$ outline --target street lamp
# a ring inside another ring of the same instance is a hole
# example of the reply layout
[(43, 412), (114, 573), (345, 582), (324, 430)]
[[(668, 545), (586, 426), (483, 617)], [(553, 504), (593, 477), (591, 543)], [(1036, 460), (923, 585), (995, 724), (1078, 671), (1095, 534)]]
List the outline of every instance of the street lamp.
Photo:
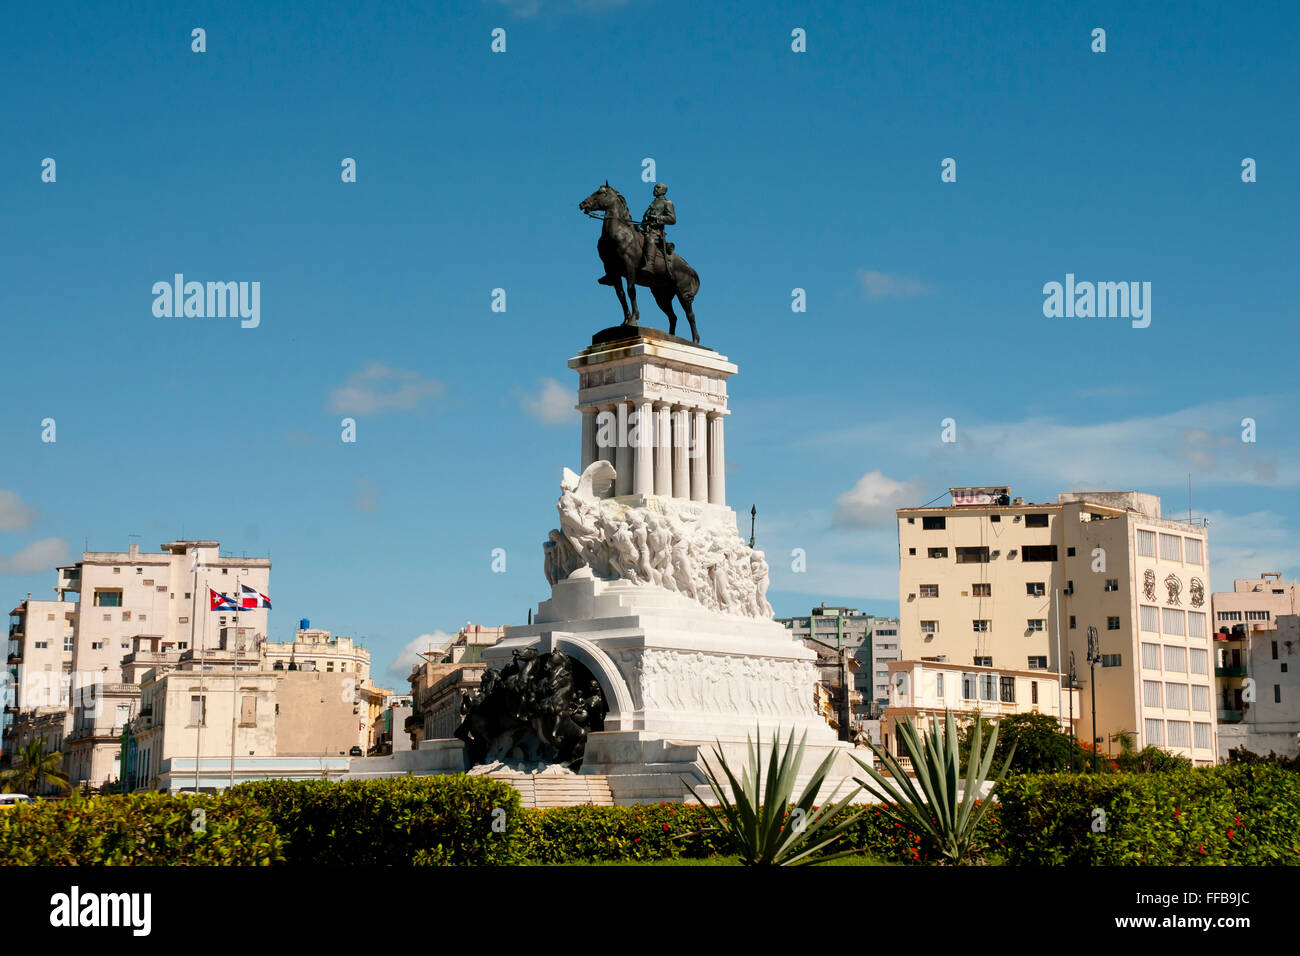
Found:
[(1093, 770), (1097, 771), (1098, 754), (1096, 722), (1095, 666), (1101, 659), (1097, 629), (1093, 626), (1088, 626), (1088, 650), (1087, 659), (1090, 665), (1090, 677), (1092, 705)]
[(749, 540), (749, 547), (752, 549), (755, 545), (755, 535), (754, 533), (756, 517), (756, 505), (751, 505), (751, 536)]
[(1071, 741), (1070, 752), (1070, 772), (1074, 773), (1074, 760), (1077, 744), (1074, 726), (1073, 690), (1076, 684), (1077, 676), (1074, 651), (1072, 649), (1069, 653), (1069, 688), (1072, 692), (1069, 696), (1070, 705), (1070, 737)]

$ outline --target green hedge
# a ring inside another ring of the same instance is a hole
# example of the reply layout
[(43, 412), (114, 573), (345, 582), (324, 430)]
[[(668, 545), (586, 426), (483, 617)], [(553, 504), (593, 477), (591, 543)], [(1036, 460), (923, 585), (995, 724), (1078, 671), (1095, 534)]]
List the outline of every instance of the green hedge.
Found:
[(498, 781), (463, 774), (338, 782), (273, 780), (239, 785), (232, 791), (266, 807), (284, 841), (284, 861), (291, 865), (484, 865), (516, 862), (519, 858), (520, 796), (513, 787)]
[(266, 865), (280, 859), (281, 842), (266, 810), (249, 799), (230, 795), (220, 796), (140, 793), (50, 801), (42, 800), (0, 812), (0, 865)]
[[(1272, 765), (1230, 765), (1163, 773), (1130, 773), (1072, 776), (1065, 774), (1012, 776), (1000, 789), (1004, 847), (1008, 864), (1063, 866), (1112, 865), (1229, 865), (1300, 864), (1300, 775)], [(1104, 811), (1105, 832), (1094, 832), (1094, 820), (1102, 820), (1097, 810)]]

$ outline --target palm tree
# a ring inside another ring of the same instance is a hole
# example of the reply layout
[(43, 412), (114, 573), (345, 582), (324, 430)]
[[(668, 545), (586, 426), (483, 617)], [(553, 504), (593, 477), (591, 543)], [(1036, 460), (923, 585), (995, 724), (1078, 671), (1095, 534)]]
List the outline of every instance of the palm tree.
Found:
[(0, 774), (0, 784), (7, 793), (38, 793), (48, 785), (67, 791), (71, 789), (71, 784), (66, 773), (59, 769), (62, 758), (61, 752), (46, 752), (44, 739), (36, 739), (19, 748), (15, 767)]

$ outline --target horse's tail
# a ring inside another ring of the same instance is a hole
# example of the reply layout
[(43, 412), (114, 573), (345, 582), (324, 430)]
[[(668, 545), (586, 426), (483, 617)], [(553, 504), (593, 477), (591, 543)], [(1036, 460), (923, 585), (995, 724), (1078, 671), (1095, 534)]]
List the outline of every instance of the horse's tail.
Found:
[(683, 268), (681, 274), (682, 278), (678, 285), (678, 294), (686, 302), (692, 301), (699, 289), (700, 284), (698, 274), (685, 260), (680, 259)]

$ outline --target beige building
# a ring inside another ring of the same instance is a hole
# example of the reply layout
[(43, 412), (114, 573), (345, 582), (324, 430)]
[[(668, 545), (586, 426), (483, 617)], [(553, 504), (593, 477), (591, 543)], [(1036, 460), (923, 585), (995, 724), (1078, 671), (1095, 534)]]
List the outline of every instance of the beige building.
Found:
[(485, 666), (482, 651), (505, 638), (507, 628), (475, 625), (467, 622), (448, 645), (423, 652), (408, 679), (411, 686), (412, 712), (410, 723), (415, 747), (421, 740), (450, 738), (460, 722), (459, 708), (464, 694), (477, 690)]
[[(967, 665), (1011, 672), (1042, 672), (1049, 682), (1068, 671), (1070, 652), (1074, 652), (1084, 714), (1076, 724), (1082, 739), (1099, 736), (1104, 750), (1112, 734), (1131, 732), (1138, 747), (1157, 745), (1204, 765), (1216, 761), (1218, 750), (1212, 683), (1207, 531), (1203, 526), (1162, 518), (1159, 497), (1135, 492), (1068, 492), (1051, 503), (1027, 504), (1003, 487), (952, 489), (952, 504), (899, 510), (901, 659)], [(1088, 629), (1096, 628), (1100, 657), (1095, 669), (1097, 726), (1092, 729)]]
[(234, 651), (214, 651), (201, 655), (186, 650), (177, 668), (163, 675), (148, 675), (140, 687), (139, 719), (132, 724), (131, 781), (135, 789), (218, 790), (248, 780), (282, 777), (297, 779), (329, 777), (343, 772), (350, 750), (357, 745), (360, 705), (353, 680), (342, 673), (267, 668), (264, 661), (236, 664)]
[(1233, 591), (1213, 593), (1215, 668), (1219, 716), (1219, 757), (1226, 759), (1231, 749), (1242, 748), (1261, 754), (1276, 753), (1290, 755), (1300, 752), (1300, 673), (1297, 668), (1300, 645), (1300, 608), (1297, 604), (1297, 582), (1283, 583), (1280, 572), (1264, 572), (1254, 579), (1235, 579)]
[(1006, 669), (949, 663), (910, 660), (888, 663), (890, 696), (883, 723), (884, 746), (897, 757), (897, 724), (909, 718), (918, 729), (928, 728), (932, 717), (942, 721), (945, 711), (952, 711), (956, 717), (973, 718), (978, 715), (990, 720), (1025, 713), (1040, 713), (1059, 720), (1065, 732), (1070, 732), (1069, 713), (1072, 705), (1076, 729), (1080, 724), (1080, 707), (1077, 689), (1073, 698), (1060, 699), (1056, 674), (1042, 670)]

